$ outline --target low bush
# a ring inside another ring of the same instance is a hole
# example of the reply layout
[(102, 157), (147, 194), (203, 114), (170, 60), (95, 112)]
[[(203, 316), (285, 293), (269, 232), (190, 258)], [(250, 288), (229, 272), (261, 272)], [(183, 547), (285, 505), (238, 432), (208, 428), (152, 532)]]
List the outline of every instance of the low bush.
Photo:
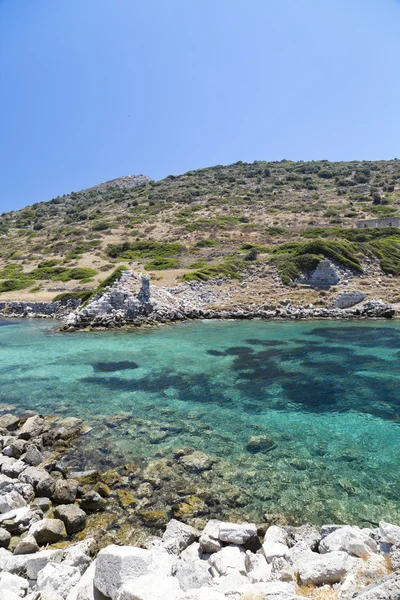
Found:
[(177, 260), (173, 258), (157, 258), (145, 264), (144, 267), (147, 270), (162, 270), (175, 268), (180, 264)]
[(130, 260), (151, 258), (152, 259), (172, 257), (178, 254), (184, 247), (178, 243), (163, 243), (155, 241), (137, 241), (135, 242), (125, 242), (121, 244), (109, 244), (107, 248), (107, 255), (113, 258)]

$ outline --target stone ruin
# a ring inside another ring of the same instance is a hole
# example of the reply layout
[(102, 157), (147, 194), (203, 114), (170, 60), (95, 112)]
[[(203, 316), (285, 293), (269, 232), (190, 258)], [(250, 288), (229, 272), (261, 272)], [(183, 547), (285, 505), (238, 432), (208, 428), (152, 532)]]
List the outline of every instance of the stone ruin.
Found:
[(327, 259), (323, 259), (318, 265), (314, 272), (308, 277), (302, 278), (297, 280), (298, 283), (300, 283), (312, 286), (328, 287), (336, 284), (340, 282), (340, 277), (338, 272), (333, 264)]
[(366, 298), (366, 294), (360, 291), (345, 291), (340, 294), (329, 306), (329, 308), (338, 308), (343, 309), (348, 308), (360, 303)]
[(386, 217), (388, 218), (370, 219), (361, 220), (357, 222), (357, 228), (363, 229), (366, 228), (392, 227), (400, 227), (400, 217)]

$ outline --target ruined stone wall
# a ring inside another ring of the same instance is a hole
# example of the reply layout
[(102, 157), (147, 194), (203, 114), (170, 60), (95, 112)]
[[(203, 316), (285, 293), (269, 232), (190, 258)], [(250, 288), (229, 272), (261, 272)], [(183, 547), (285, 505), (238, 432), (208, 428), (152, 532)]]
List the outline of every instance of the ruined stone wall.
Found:
[(357, 228), (363, 229), (364, 228), (392, 227), (400, 227), (400, 217), (386, 217), (388, 218), (373, 219), (369, 219), (361, 220), (357, 222)]
[(58, 301), (56, 302), (33, 302), (11, 301), (0, 301), (0, 317), (44, 317), (56, 318), (54, 317), (63, 316), (76, 309), (80, 304), (80, 300), (74, 299), (70, 299), (65, 302)]

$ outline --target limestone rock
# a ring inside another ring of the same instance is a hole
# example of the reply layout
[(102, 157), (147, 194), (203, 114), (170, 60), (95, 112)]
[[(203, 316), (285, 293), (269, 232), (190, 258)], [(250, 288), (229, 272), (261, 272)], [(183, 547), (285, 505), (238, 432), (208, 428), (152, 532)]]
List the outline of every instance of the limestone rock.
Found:
[(196, 473), (211, 469), (214, 461), (211, 457), (204, 453), (199, 451), (195, 451), (189, 454), (186, 454), (180, 457), (179, 462), (189, 471)]
[(34, 466), (30, 466), (25, 469), (18, 477), (20, 481), (24, 483), (28, 483), (34, 487), (36, 495), (47, 497), (51, 497), (54, 491), (55, 485), (55, 480), (43, 469)]
[(211, 569), (211, 574), (214, 576), (225, 576), (232, 572), (238, 572), (243, 575), (246, 575), (245, 560), (245, 549), (232, 545), (223, 548), (210, 556), (209, 561)]
[(247, 550), (245, 560), (245, 566), (248, 578), (251, 583), (255, 583), (269, 581), (271, 580), (271, 573), (272, 569), (271, 565), (267, 563), (266, 558), (261, 554), (254, 554)]
[(37, 580), (37, 589), (55, 592), (64, 598), (65, 598), (74, 586), (79, 582), (81, 575), (79, 569), (61, 563), (59, 564), (49, 563), (38, 573)]
[(247, 524), (249, 523), (238, 524), (226, 522), (221, 522), (219, 525), (218, 537), (220, 541), (232, 544), (241, 545), (245, 544), (249, 540), (257, 535), (257, 528), (255, 524)]
[(323, 554), (334, 551), (344, 551), (352, 555), (359, 557), (365, 557), (377, 551), (377, 544), (369, 535), (357, 527), (345, 526), (331, 533), (322, 540), (319, 546), (319, 552)]
[(58, 542), (66, 536), (66, 530), (63, 522), (59, 519), (52, 519), (46, 518), (32, 525), (29, 530), (29, 534), (34, 536), (39, 546)]
[(100, 510), (106, 506), (106, 502), (99, 493), (93, 490), (90, 490), (83, 496), (80, 503), (81, 507), (85, 510), (94, 511)]
[(393, 525), (389, 523), (385, 522), (379, 522), (379, 534), (382, 541), (387, 542), (391, 544), (400, 544), (400, 526)]
[(52, 500), (57, 503), (62, 504), (69, 504), (74, 502), (76, 498), (79, 484), (78, 482), (72, 479), (62, 480), (64, 479), (60, 479), (56, 481), (54, 491), (52, 496)]
[(31, 555), (19, 556), (15, 556), (6, 550), (0, 549), (0, 571), (5, 571), (25, 576), (29, 579), (36, 580), (39, 571), (41, 571), (49, 562), (54, 563), (61, 562), (64, 553), (60, 550), (44, 550)]
[(15, 593), (18, 597), (24, 597), (29, 589), (29, 585), (27, 580), (17, 575), (5, 572), (1, 572), (0, 575), (0, 589), (3, 593), (4, 591), (11, 592)]
[(137, 579), (141, 576), (151, 574), (155, 574), (159, 577), (169, 577), (172, 571), (173, 559), (165, 551), (161, 552), (157, 549), (150, 550), (134, 547), (121, 547), (112, 545), (101, 550), (97, 556), (94, 583), (96, 589), (113, 600), (117, 600), (118, 591), (127, 580)]
[(222, 544), (219, 540), (219, 531), (220, 521), (216, 520), (210, 520), (206, 525), (200, 536), (199, 540), (202, 551), (206, 553), (210, 553), (218, 552), (222, 548)]
[(86, 513), (75, 504), (71, 504), (67, 505), (60, 505), (55, 508), (54, 513), (57, 519), (60, 519), (65, 525), (68, 535), (75, 533), (81, 530), (85, 527), (86, 523)]
[(370, 600), (399, 600), (400, 596), (400, 573), (394, 573), (385, 577), (384, 577), (377, 582), (370, 585), (346, 598), (345, 600)]
[(15, 431), (17, 428), (19, 424), (20, 420), (20, 418), (10, 413), (7, 413), (1, 416), (0, 417), (0, 429), (6, 429), (9, 431)]
[(322, 555), (315, 553), (313, 557), (303, 560), (298, 563), (299, 576), (302, 583), (306, 585), (312, 584), (317, 585), (332, 584), (340, 582), (346, 576), (352, 565), (353, 561), (346, 552), (340, 551), (336, 551)]
[(8, 548), (9, 543), (11, 538), (11, 534), (5, 529), (1, 527), (0, 528), (0, 548)]
[(252, 454), (264, 452), (268, 452), (276, 447), (276, 442), (271, 438), (267, 436), (263, 436), (251, 436), (248, 440), (246, 444), (246, 448), (248, 452)]
[(137, 578), (127, 580), (121, 587), (118, 594), (118, 600), (181, 600), (182, 596), (182, 591), (177, 580), (172, 577), (163, 577), (155, 574), (143, 575)]
[(14, 555), (24, 555), (36, 553), (39, 550), (39, 546), (34, 535), (29, 534), (22, 538), (21, 538), (14, 550)]
[(0, 513), (6, 513), (13, 510), (20, 508), (27, 507), (27, 504), (23, 497), (16, 491), (11, 491), (0, 496)]
[(173, 574), (179, 582), (181, 588), (185, 591), (192, 589), (196, 589), (209, 586), (212, 584), (212, 578), (210, 570), (210, 566), (208, 560), (208, 555), (204, 555), (201, 550), (199, 543), (195, 542), (184, 551), (183, 551), (179, 559), (173, 569)]
[(279, 526), (271, 525), (267, 530), (264, 537), (264, 542), (271, 542), (283, 544), (287, 545), (288, 539), (288, 534), (286, 530)]
[(169, 522), (162, 538), (164, 545), (168, 550), (178, 554), (184, 550), (199, 538), (200, 532), (194, 528), (175, 519), (169, 520)]
[(43, 418), (38, 415), (33, 416), (28, 418), (24, 424), (19, 431), (18, 436), (22, 439), (28, 440), (32, 438), (36, 438), (42, 434), (44, 430), (44, 425), (45, 423)]
[(262, 547), (264, 555), (268, 563), (272, 562), (274, 558), (286, 557), (289, 553), (289, 549), (287, 545), (279, 542), (267, 541), (264, 542)]
[(24, 462), (25, 462), (32, 466), (38, 466), (45, 460), (43, 455), (34, 444), (27, 444), (23, 458)]

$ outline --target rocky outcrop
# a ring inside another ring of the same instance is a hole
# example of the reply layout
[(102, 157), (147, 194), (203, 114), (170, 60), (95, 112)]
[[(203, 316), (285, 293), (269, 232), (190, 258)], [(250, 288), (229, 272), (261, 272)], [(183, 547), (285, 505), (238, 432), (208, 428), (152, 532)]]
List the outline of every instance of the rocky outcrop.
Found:
[(88, 327), (117, 327), (127, 325), (155, 324), (190, 319), (281, 319), (392, 318), (395, 313), (394, 307), (381, 301), (369, 301), (352, 309), (332, 308), (321, 308), (310, 305), (306, 307), (288, 304), (273, 308), (263, 305), (253, 308), (236, 307), (229, 309), (217, 309), (209, 307), (213, 300), (209, 302), (200, 292), (194, 294), (191, 286), (185, 285), (177, 290), (154, 286), (150, 284), (149, 276), (126, 271), (117, 282), (100, 296), (96, 296), (86, 307), (73, 311), (64, 321), (63, 330), (72, 330)]
[(77, 309), (81, 303), (80, 300), (74, 299), (69, 299), (65, 301), (44, 302), (0, 301), (0, 318), (62, 318), (69, 314), (73, 310)]

